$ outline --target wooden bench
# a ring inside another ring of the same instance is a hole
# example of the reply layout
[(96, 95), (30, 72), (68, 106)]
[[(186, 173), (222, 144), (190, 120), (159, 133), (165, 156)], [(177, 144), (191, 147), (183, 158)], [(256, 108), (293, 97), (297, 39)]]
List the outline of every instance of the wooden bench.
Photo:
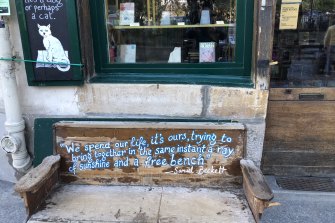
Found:
[[(252, 161), (243, 159), (246, 131), (243, 125), (235, 123), (224, 124), (198, 123), (140, 123), (62, 122), (55, 125), (55, 155), (46, 157), (41, 164), (25, 175), (16, 185), (16, 190), (24, 199), (29, 216), (41, 209), (46, 198), (54, 196), (54, 189), (58, 186), (70, 185), (75, 188), (74, 184), (91, 185), (109, 185), (112, 192), (116, 185), (147, 186), (174, 186), (190, 188), (214, 188), (224, 191), (231, 185), (238, 184), (242, 177), (244, 193), (255, 220), (259, 222), (262, 213), (269, 205), (273, 195), (258, 167), (256, 167)], [(113, 214), (113, 219), (122, 214), (118, 212)], [(91, 154), (92, 161), (88, 162), (87, 154)], [(218, 212), (215, 214), (220, 215), (225, 213)], [(173, 221), (169, 218), (171, 222), (181, 222), (177, 220)], [(164, 217), (159, 220), (164, 223)], [(195, 196), (201, 196), (200, 192)], [(186, 163), (192, 165), (181, 165)], [(148, 219), (141, 222), (150, 221)]]

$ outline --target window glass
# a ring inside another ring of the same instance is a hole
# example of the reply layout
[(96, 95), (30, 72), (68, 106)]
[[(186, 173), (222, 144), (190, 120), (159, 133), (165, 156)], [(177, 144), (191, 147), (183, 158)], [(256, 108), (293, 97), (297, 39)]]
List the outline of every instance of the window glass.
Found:
[(299, 6), (297, 29), (280, 29), (280, 15), (282, 6), (285, 1), (277, 1), (276, 20), (273, 50), (273, 60), (278, 61), (278, 65), (272, 67), (271, 78), (272, 87), (335, 87), (335, 0), (302, 0)]
[(105, 11), (109, 58), (109, 64), (117, 63), (121, 64), (126, 63), (162, 64), (167, 63), (210, 63), (231, 62), (235, 62), (236, 28), (235, 30), (236, 18), (236, 0), (105, 0)]

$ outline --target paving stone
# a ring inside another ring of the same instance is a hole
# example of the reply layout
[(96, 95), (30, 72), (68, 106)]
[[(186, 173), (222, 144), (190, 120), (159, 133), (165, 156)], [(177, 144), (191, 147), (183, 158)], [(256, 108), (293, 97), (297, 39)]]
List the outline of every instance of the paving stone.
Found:
[(0, 222), (7, 223), (21, 223), (26, 222), (27, 216), (23, 201), (19, 195), (14, 190), (14, 184), (9, 182), (3, 181), (0, 180)]

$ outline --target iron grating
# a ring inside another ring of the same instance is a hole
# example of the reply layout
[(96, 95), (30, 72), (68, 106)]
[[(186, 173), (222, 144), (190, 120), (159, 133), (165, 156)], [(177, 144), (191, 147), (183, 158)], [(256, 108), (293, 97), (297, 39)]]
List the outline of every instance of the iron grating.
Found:
[(293, 190), (310, 191), (331, 192), (335, 192), (335, 179), (329, 178), (325, 178), (305, 177), (276, 177), (276, 181), (279, 186), (280, 187), (286, 190)]

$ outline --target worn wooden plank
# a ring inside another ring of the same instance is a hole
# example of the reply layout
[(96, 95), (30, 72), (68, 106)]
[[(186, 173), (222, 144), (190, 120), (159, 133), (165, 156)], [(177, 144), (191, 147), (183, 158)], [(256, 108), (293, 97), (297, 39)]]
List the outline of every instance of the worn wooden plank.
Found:
[(79, 30), (79, 34), (81, 50), (81, 55), (82, 63), (86, 65), (83, 67), (83, 71), (86, 77), (90, 78), (94, 72), (93, 45), (92, 37), (91, 32), (91, 21), (89, 1), (85, 0), (77, 0), (78, 23)]
[(241, 160), (241, 165), (243, 176), (243, 186), (247, 200), (254, 216), (256, 222), (259, 222), (263, 212), (269, 205), (270, 200), (273, 198), (273, 194), (271, 190), (267, 184), (263, 175), (259, 168), (257, 168), (251, 160)]
[[(299, 93), (307, 91), (300, 90), (295, 88), (292, 92), (292, 101), (269, 101), (268, 108), (267, 124), (264, 145), (262, 170), (265, 174), (284, 175), (289, 174), (299, 176), (330, 176), (335, 175), (329, 170), (333, 170), (335, 166), (335, 149), (334, 151), (335, 139), (334, 135), (335, 129), (335, 101), (295, 101), (294, 97), (298, 97)], [(290, 100), (290, 98), (278, 97), (284, 92), (277, 90), (277, 99)], [(332, 97), (328, 89), (321, 89), (320, 92), (325, 92)], [(316, 89), (311, 89), (306, 92), (319, 91)]]
[(241, 176), (239, 161), (244, 156), (245, 130), (243, 125), (236, 123), (219, 124), (205, 123), (154, 123), (126, 122), (122, 123), (112, 122), (64, 122), (55, 125), (55, 151), (61, 155), (61, 168), (62, 176), (68, 181), (83, 181), (87, 183), (128, 184), (142, 184), (177, 185), (219, 186), (225, 183), (229, 177), (234, 181), (236, 176)]
[(300, 149), (304, 151), (325, 152), (335, 154), (335, 151), (333, 145), (335, 145), (335, 139), (334, 135), (335, 129), (335, 102), (331, 101), (324, 102), (320, 101), (307, 102), (291, 101), (269, 101), (268, 110), (266, 135), (265, 136), (265, 145), (264, 150), (283, 150), (287, 151), (291, 149), (294, 150)]
[(21, 195), (24, 199), (25, 205), (27, 212), (28, 216), (30, 216), (38, 211), (44, 205), (45, 201), (46, 198), (50, 195), (54, 188), (58, 185), (59, 175), (58, 171), (54, 171), (50, 176), (39, 189), (34, 192), (29, 191), (20, 193)]
[(40, 207), (43, 203), (46, 198), (50, 193), (55, 186), (57, 185), (59, 177), (59, 167), (60, 155), (55, 155), (57, 156), (52, 156), (46, 157), (40, 165), (35, 168), (31, 170), (23, 177), (19, 180), (15, 187), (15, 191), (20, 193), (24, 200), (25, 205), (29, 216), (36, 212)]
[(227, 190), (203, 188), (164, 187), (142, 186), (109, 186), (79, 185), (69, 184), (64, 185), (55, 192), (53, 196), (47, 199), (45, 208), (32, 216), (28, 223), (62, 222), (75, 223), (122, 223), (192, 223), (229, 223), (233, 222), (240, 223), (254, 223), (251, 211), (247, 207), (247, 203), (242, 191), (237, 189), (231, 191)]
[(267, 0), (263, 1), (255, 1), (255, 13), (256, 18), (254, 20), (254, 27), (256, 27), (255, 32), (256, 46), (257, 52), (254, 56), (254, 61), (255, 65), (254, 66), (256, 73), (256, 85), (258, 89), (264, 90), (268, 90), (270, 81), (270, 65), (269, 65), (271, 61), (274, 26), (275, 4), (275, 0)]
[[(325, 152), (330, 151), (331, 153), (333, 146), (334, 148), (334, 144), (331, 142), (326, 141), (321, 143), (321, 145), (319, 141), (308, 141), (305, 143), (293, 143), (296, 141), (283, 141), (277, 140), (279, 141), (272, 140), (274, 141), (266, 141), (264, 144), (265, 151), (278, 151), (285, 152), (283, 151), (290, 152), (297, 152), (301, 151), (310, 152), (315, 152), (316, 148), (321, 151)], [(308, 147), (306, 147), (306, 143), (308, 143)]]
[(263, 173), (271, 175), (286, 176), (302, 176), (323, 177), (325, 176), (330, 177), (335, 177), (335, 167), (331, 167), (319, 166), (318, 167), (314, 166), (299, 166), (295, 165), (285, 166), (267, 165), (263, 165), (262, 168)]
[(299, 95), (302, 94), (319, 94), (324, 95), (324, 101), (335, 101), (335, 90), (332, 88), (271, 88), (269, 96), (269, 100), (274, 101), (299, 101)]
[(50, 156), (46, 157), (40, 165), (32, 169), (17, 182), (15, 186), (15, 191), (19, 193), (24, 192), (31, 191), (29, 192), (34, 192), (40, 188), (44, 183), (59, 167), (60, 158), (59, 154), (54, 156)]
[(328, 167), (335, 167), (335, 157), (334, 153), (330, 153), (308, 152), (301, 151), (297, 152), (293, 151), (280, 152), (276, 151), (266, 151), (265, 153), (264, 151), (263, 164), (266, 165), (289, 166), (292, 165), (303, 166)]
[(246, 183), (249, 183), (251, 188), (252, 188), (252, 195), (257, 198), (263, 200), (270, 200), (273, 198), (273, 194), (271, 190), (267, 184), (265, 179), (260, 169), (256, 167), (254, 163), (250, 160), (246, 160), (242, 159), (240, 162), (244, 179), (246, 179)]

